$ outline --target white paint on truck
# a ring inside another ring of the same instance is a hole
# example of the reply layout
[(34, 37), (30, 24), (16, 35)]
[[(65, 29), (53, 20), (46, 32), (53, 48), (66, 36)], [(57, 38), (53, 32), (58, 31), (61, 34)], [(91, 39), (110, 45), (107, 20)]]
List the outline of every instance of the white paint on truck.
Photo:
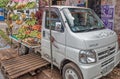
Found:
[[(49, 26), (53, 27), (52, 28), (52, 39), (53, 55), (54, 65), (55, 65), (60, 69), (62, 69), (63, 77), (65, 79), (97, 79), (107, 74), (111, 71), (112, 71), (115, 66), (119, 63), (120, 59), (120, 54), (118, 48), (117, 36), (115, 32), (111, 30), (107, 29), (104, 28), (104, 24), (102, 22), (97, 16), (91, 9), (78, 7), (72, 6), (52, 6), (50, 10), (51, 12), (51, 18), (47, 17), (49, 16), (49, 9), (50, 8), (46, 7), (43, 15), (42, 26), (42, 31), (41, 48), (41, 52), (42, 57), (50, 62), (51, 55), (50, 54), (50, 35)], [(47, 22), (50, 20), (50, 23)], [(59, 27), (58, 25), (59, 23)]]

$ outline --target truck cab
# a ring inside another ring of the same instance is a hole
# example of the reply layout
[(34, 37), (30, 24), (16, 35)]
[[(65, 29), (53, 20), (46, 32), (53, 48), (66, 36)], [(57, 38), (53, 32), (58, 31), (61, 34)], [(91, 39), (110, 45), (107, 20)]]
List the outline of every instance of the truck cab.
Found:
[(50, 18), (49, 15), (49, 7), (46, 7), (43, 14), (42, 24), (42, 28), (41, 35), (42, 33), (41, 46), (41, 52), (40, 52), (43, 58), (50, 62), (51, 62), (50, 43), (50, 27), (51, 25), (52, 34), (51, 38), (52, 44), (53, 57), (53, 61), (54, 65), (58, 67), (62, 73), (63, 79), (97, 79), (103, 76), (104, 76), (113, 70), (114, 67), (119, 63), (120, 59), (120, 54), (118, 49), (118, 45), (117, 36), (115, 32), (109, 29), (106, 29), (103, 23), (95, 13), (95, 12), (88, 8), (79, 7), (73, 6), (51, 6), (50, 11)]

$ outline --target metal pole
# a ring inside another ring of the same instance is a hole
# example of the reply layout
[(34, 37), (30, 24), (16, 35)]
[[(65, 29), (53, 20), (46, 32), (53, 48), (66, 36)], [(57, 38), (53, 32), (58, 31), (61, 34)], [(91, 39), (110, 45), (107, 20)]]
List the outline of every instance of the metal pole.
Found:
[(86, 8), (88, 8), (88, 0), (86, 0)]
[(49, 1), (48, 6), (49, 4), (49, 23), (50, 27), (49, 25), (50, 33), (50, 47), (51, 59), (51, 79), (52, 79), (53, 75), (53, 58), (52, 45), (52, 41), (51, 40), (52, 36), (51, 23), (50, 19), (51, 17), (51, 0), (47, 0)]

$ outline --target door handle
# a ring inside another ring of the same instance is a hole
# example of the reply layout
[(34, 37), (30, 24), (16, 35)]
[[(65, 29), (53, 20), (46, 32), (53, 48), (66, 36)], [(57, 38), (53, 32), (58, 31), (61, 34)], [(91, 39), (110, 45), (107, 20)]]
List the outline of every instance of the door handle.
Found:
[(45, 37), (45, 31), (43, 31), (43, 37)]

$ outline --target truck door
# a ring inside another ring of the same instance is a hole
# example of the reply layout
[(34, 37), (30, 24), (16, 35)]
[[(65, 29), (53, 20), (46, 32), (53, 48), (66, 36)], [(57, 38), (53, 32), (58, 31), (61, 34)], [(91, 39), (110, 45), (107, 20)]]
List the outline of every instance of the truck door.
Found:
[[(54, 64), (58, 66), (60, 65), (60, 63), (65, 56), (65, 31), (64, 26), (62, 20), (62, 16), (61, 18), (60, 11), (58, 9), (55, 8), (51, 9), (51, 18), (49, 18), (49, 13), (48, 9), (45, 10), (44, 17), (45, 17), (43, 21), (44, 22), (43, 25), (42, 30), (43, 28), (42, 33), (42, 50), (44, 55), (42, 56), (49, 61), (50, 61), (51, 56), (50, 51), (50, 32), (49, 28), (51, 25), (52, 31), (52, 40), (53, 56)], [(50, 19), (50, 24), (49, 22)]]

